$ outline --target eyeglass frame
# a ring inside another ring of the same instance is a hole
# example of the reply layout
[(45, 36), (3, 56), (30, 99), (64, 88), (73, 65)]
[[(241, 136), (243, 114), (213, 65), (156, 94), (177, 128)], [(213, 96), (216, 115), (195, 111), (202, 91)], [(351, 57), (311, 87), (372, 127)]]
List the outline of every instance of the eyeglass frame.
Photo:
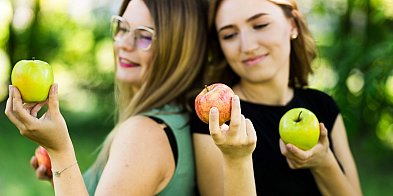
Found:
[[(130, 34), (134, 36), (134, 43), (133, 41), (134, 47), (135, 47), (142, 50), (142, 51), (146, 51), (150, 49), (154, 40), (156, 39), (155, 31), (152, 29), (148, 27), (141, 25), (138, 26), (134, 28), (131, 28), (130, 24), (126, 21), (126, 19), (122, 17), (117, 15), (113, 15), (111, 18), (111, 36), (114, 41), (118, 41), (122, 39), (128, 35), (126, 34)], [(142, 48), (138, 47), (135, 38), (135, 33), (131, 34), (132, 31), (136, 31), (134, 30), (144, 30), (152, 34), (152, 41), (147, 48)], [(116, 37), (113, 31), (113, 24), (115, 21), (119, 21), (126, 25), (125, 34), (120, 38), (116, 39)]]

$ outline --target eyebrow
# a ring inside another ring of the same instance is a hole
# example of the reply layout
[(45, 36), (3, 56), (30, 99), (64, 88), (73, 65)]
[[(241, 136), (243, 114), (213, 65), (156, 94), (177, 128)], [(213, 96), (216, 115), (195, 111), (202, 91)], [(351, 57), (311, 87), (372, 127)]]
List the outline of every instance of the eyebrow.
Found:
[[(259, 13), (257, 14), (256, 14), (247, 19), (246, 21), (249, 22), (258, 18), (265, 15), (269, 15), (265, 13)], [(226, 29), (234, 27), (234, 25), (226, 25), (222, 27), (218, 30), (218, 33)]]

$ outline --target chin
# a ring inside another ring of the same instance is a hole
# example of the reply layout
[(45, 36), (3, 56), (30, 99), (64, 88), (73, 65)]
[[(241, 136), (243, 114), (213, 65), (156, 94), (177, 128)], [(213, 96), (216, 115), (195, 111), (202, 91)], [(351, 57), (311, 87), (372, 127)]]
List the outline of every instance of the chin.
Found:
[(134, 85), (139, 84), (141, 80), (139, 76), (140, 75), (136, 76), (136, 74), (125, 73), (123, 72), (119, 72), (116, 74), (116, 78), (119, 82), (126, 83), (132, 85)]

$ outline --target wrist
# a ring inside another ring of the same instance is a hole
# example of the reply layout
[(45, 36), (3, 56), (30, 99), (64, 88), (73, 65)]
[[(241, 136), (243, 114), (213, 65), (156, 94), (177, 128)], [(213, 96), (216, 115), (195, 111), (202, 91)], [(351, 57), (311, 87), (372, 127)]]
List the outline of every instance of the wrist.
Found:
[(230, 167), (235, 167), (240, 168), (245, 166), (248, 167), (251, 163), (251, 166), (253, 162), (252, 155), (249, 156), (237, 157), (224, 156), (224, 164), (225, 164)]
[(319, 174), (328, 171), (333, 168), (334, 168), (335, 165), (337, 165), (337, 161), (336, 161), (335, 157), (330, 149), (329, 149), (327, 154), (326, 155), (324, 160), (323, 160), (318, 164), (314, 167), (311, 168), (311, 172)]

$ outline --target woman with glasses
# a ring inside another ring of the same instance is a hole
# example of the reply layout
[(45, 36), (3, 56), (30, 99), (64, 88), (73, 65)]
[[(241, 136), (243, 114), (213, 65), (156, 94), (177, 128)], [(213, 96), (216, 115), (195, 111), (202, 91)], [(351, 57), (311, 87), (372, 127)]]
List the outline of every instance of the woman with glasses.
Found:
[[(22, 135), (31, 139), (47, 149), (51, 159), (53, 176), (53, 182), (56, 195), (172, 195), (194, 195), (195, 185), (194, 159), (189, 124), (189, 114), (186, 106), (188, 93), (198, 76), (204, 62), (206, 38), (205, 19), (200, 0), (133, 0), (123, 2), (120, 11), (120, 16), (114, 16), (111, 23), (116, 65), (115, 73), (116, 85), (115, 89), (117, 113), (117, 123), (104, 142), (97, 159), (84, 175), (84, 180), (78, 166), (72, 142), (68, 132), (66, 123), (60, 112), (57, 93), (57, 85), (52, 85), (47, 103), (48, 110), (43, 117), (37, 118), (36, 114), (43, 104), (26, 105), (22, 103), (20, 94), (16, 87), (11, 87), (6, 109), (6, 115), (19, 129)], [(46, 168), (38, 167), (34, 156), (31, 163), (36, 167), (38, 177), (43, 179)]]
[[(192, 124), (199, 190), (202, 195), (362, 195), (357, 170), (348, 144), (345, 126), (338, 107), (331, 97), (320, 91), (308, 88), (308, 75), (312, 72), (311, 63), (316, 54), (315, 44), (304, 20), (298, 9), (296, 0), (210, 0), (211, 35), (209, 42), (211, 51), (209, 61), (215, 69), (215, 73), (223, 73), (213, 78), (217, 81), (230, 85), (238, 96), (233, 97), (231, 120), (229, 125), (218, 126), (218, 111), (211, 108), (209, 127), (195, 116)], [(291, 144), (284, 144), (279, 135), (279, 122), (284, 113), (293, 108), (306, 108), (314, 112), (320, 122), (320, 135), (318, 144), (309, 150), (302, 150)], [(229, 172), (235, 167), (238, 172)], [(254, 129), (258, 139), (257, 143), (254, 133)]]

